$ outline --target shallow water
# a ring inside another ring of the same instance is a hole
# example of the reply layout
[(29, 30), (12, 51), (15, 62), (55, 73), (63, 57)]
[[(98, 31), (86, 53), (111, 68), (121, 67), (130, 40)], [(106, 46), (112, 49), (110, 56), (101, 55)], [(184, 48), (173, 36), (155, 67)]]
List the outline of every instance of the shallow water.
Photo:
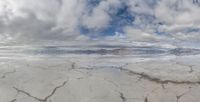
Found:
[(65, 56), (67, 57), (71, 55), (74, 56), (96, 56), (94, 55), (101, 56), (123, 56), (142, 57), (154, 57), (173, 56), (171, 55), (179, 56), (196, 55), (200, 54), (200, 50), (198, 49), (177, 48), (171, 49), (173, 48), (164, 48), (154, 47), (132, 46), (106, 46), (100, 45), (98, 46), (84, 46), (86, 47), (80, 46), (19, 46), (5, 47), (1, 47), (0, 50), (0, 57), (6, 57), (22, 56), (20, 57), (27, 56), (58, 56), (56, 57), (62, 56), (64, 57)]

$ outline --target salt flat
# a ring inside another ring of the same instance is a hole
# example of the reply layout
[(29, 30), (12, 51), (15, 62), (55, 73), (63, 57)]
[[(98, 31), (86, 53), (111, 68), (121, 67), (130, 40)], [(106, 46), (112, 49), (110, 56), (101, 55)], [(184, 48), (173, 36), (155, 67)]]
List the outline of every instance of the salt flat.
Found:
[(90, 55), (64, 56), (60, 55), (58, 56), (54, 55), (48, 56), (23, 56), (15, 54), (17, 56), (11, 57), (13, 53), (9, 56), (2, 56), (0, 59), (0, 102), (199, 102), (200, 100), (200, 60), (200, 56), (196, 55), (174, 56), (174, 55), (155, 57), (138, 57), (118, 55), (119, 56), (97, 55)]

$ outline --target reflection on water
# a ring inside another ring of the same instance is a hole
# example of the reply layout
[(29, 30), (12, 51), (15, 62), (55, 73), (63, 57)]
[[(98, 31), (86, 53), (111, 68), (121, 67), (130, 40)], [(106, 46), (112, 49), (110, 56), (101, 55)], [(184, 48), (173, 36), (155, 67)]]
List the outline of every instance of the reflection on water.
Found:
[(96, 46), (89, 46), (85, 47), (71, 46), (49, 46), (31, 47), (14, 47), (0, 48), (0, 55), (3, 56), (14, 56), (21, 55), (42, 56), (51, 56), (78, 55), (105, 55), (124, 56), (128, 56), (147, 57), (154, 57), (163, 56), (174, 55), (178, 56), (191, 55), (195, 55), (200, 54), (200, 50), (199, 49), (195, 49), (177, 48), (173, 49), (167, 48), (151, 47), (135, 46), (113, 46), (103, 45), (100, 45)]

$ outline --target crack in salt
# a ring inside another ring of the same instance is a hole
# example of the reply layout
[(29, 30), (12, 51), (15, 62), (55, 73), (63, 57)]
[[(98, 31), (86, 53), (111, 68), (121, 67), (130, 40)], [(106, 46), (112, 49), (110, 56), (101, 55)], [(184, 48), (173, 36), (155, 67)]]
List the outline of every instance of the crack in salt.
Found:
[(74, 68), (77, 69), (92, 70), (104, 69), (109, 68), (113, 69), (117, 69), (125, 73), (128, 73), (128, 75), (136, 75), (140, 76), (140, 80), (142, 78), (147, 80), (153, 82), (160, 84), (166, 84), (170, 83), (175, 84), (200, 84), (200, 80), (196, 81), (182, 80), (184, 81), (174, 80), (165, 80), (155, 77), (152, 76), (143, 72), (138, 72), (131, 70), (123, 68), (123, 67), (127, 65), (126, 63), (125, 65), (121, 66), (116, 66), (102, 67), (98, 68), (90, 67), (86, 67)]
[(3, 79), (7, 77), (7, 76), (16, 72), (16, 70), (14, 70), (10, 72), (3, 73), (3, 76), (1, 76), (1, 79)]
[(148, 102), (148, 98), (146, 97), (145, 96), (144, 102)]
[(122, 92), (119, 92), (120, 96), (120, 98), (122, 101), (123, 102), (127, 102), (127, 99)]
[(27, 92), (23, 90), (21, 90), (15, 87), (13, 87), (16, 91), (24, 94), (38, 101), (43, 102), (47, 102), (48, 100), (49, 99), (55, 94), (57, 90), (65, 86), (68, 81), (64, 81), (62, 84), (54, 88), (53, 90), (49, 95), (42, 99), (43, 98), (39, 98), (34, 96)]
[(16, 102), (17, 100), (18, 99), (14, 99), (9, 102)]

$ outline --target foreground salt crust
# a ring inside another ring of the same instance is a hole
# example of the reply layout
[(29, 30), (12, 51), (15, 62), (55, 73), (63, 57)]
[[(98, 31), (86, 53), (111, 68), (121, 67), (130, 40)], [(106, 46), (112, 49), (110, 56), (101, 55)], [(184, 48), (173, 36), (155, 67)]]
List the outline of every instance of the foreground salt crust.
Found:
[(199, 102), (200, 100), (199, 93), (200, 95), (200, 63), (199, 56), (183, 56), (178, 57), (174, 56), (170, 57), (154, 58), (136, 58), (125, 56), (112, 57), (106, 56), (93, 56), (59, 57), (37, 57), (9, 58), (1, 58), (0, 65), (0, 102)]

